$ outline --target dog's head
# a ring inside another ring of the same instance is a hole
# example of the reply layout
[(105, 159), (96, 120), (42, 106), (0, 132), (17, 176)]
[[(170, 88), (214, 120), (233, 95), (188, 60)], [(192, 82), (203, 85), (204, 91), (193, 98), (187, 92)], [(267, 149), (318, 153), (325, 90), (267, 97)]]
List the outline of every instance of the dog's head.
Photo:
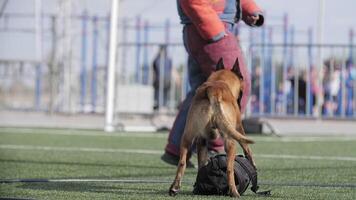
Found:
[[(244, 86), (243, 81), (243, 77), (240, 69), (239, 62), (238, 58), (236, 58), (235, 62), (231, 70), (232, 73), (236, 75), (239, 80), (239, 84), (236, 89), (238, 90), (238, 100), (237, 98), (238, 105), (241, 109), (241, 101), (243, 93), (243, 88)], [(216, 71), (223, 70), (225, 69), (225, 66), (223, 62), (223, 58), (220, 58), (216, 66)]]

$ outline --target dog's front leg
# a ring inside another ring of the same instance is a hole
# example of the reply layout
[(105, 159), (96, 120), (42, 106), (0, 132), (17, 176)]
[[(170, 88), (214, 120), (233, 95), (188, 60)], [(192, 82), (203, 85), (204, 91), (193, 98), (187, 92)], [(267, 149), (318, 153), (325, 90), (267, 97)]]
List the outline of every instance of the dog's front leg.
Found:
[(225, 146), (227, 155), (227, 178), (229, 189), (229, 194), (230, 196), (239, 198), (240, 196), (240, 195), (237, 190), (235, 183), (236, 179), (235, 181), (234, 174), (234, 166), (236, 151), (236, 143), (234, 139), (230, 138), (226, 138), (225, 142)]
[[(176, 176), (169, 190), (169, 195), (171, 196), (175, 196), (179, 192), (181, 185), (181, 181), (186, 167), (186, 163), (187, 159), (188, 149), (190, 145), (186, 140), (182, 140), (180, 150), (180, 159), (177, 168)], [(184, 135), (183, 136), (184, 138)]]

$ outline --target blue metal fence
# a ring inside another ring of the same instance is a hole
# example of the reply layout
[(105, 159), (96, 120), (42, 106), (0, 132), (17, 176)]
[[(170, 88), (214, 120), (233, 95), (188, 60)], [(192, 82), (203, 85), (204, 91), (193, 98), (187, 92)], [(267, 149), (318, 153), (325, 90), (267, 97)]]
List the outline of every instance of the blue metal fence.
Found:
[[(334, 45), (298, 44), (255, 44), (250, 47), (249, 61), (252, 74), (252, 93), (249, 108), (249, 114), (253, 116), (280, 116), (342, 118), (355, 118), (356, 114), (356, 99), (355, 95), (356, 85), (356, 67), (353, 58), (349, 52), (356, 48), (354, 45)], [(310, 56), (317, 53), (319, 51), (323, 51), (325, 56), (322, 61), (322, 64), (317, 64), (317, 57)], [(291, 58), (291, 61), (286, 66), (286, 57)], [(274, 53), (269, 54), (265, 54), (265, 48)], [(290, 52), (289, 56), (286, 52)]]

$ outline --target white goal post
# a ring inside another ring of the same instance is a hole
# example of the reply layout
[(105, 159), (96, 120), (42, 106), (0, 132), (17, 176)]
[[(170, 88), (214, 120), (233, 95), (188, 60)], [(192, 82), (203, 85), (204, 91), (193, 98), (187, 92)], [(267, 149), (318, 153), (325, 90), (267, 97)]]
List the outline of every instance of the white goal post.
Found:
[(114, 99), (115, 91), (115, 74), (116, 74), (115, 70), (117, 50), (117, 36), (118, 32), (117, 28), (119, 11), (119, 1), (121, 0), (112, 0), (111, 14), (110, 21), (110, 31), (109, 50), (108, 59), (107, 80), (106, 86), (107, 90), (106, 95), (106, 100), (105, 121), (105, 125), (104, 130), (107, 132), (112, 132), (115, 130), (114, 125), (114, 103), (115, 97)]

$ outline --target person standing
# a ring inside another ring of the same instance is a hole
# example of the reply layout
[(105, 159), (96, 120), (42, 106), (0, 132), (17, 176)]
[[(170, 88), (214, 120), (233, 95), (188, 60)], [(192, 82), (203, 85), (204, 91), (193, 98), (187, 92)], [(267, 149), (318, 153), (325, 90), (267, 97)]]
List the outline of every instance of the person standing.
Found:
[[(179, 158), (179, 150), (181, 137), (183, 133), (189, 108), (196, 89), (207, 80), (210, 74), (214, 71), (219, 59), (222, 58), (226, 69), (230, 69), (238, 58), (240, 70), (243, 76), (244, 85), (243, 94), (241, 101), (241, 114), (245, 111), (250, 91), (251, 81), (250, 75), (244, 61), (241, 49), (235, 37), (231, 32), (234, 24), (241, 19), (249, 26), (262, 26), (264, 22), (262, 10), (258, 7), (254, 0), (177, 0), (178, 11), (181, 21), (184, 26), (183, 31), (183, 39), (184, 45), (188, 54), (188, 77), (191, 90), (187, 95), (181, 106), (169, 135), (165, 151), (161, 158), (165, 162), (173, 165), (177, 165)], [(224, 151), (224, 145), (223, 140), (219, 138), (208, 143), (209, 151), (220, 152)], [(189, 160), (186, 167), (195, 167)]]
[[(168, 56), (167, 47), (166, 45), (161, 45), (152, 65), (153, 69), (153, 77), (154, 99), (154, 110), (159, 110), (160, 106), (165, 107), (167, 107), (169, 94), (171, 88), (172, 72), (173, 68), (172, 67), (172, 61), (170, 57)], [(160, 92), (163, 92), (162, 96), (163, 98), (160, 103)], [(160, 80), (162, 75), (163, 76), (162, 80)]]

